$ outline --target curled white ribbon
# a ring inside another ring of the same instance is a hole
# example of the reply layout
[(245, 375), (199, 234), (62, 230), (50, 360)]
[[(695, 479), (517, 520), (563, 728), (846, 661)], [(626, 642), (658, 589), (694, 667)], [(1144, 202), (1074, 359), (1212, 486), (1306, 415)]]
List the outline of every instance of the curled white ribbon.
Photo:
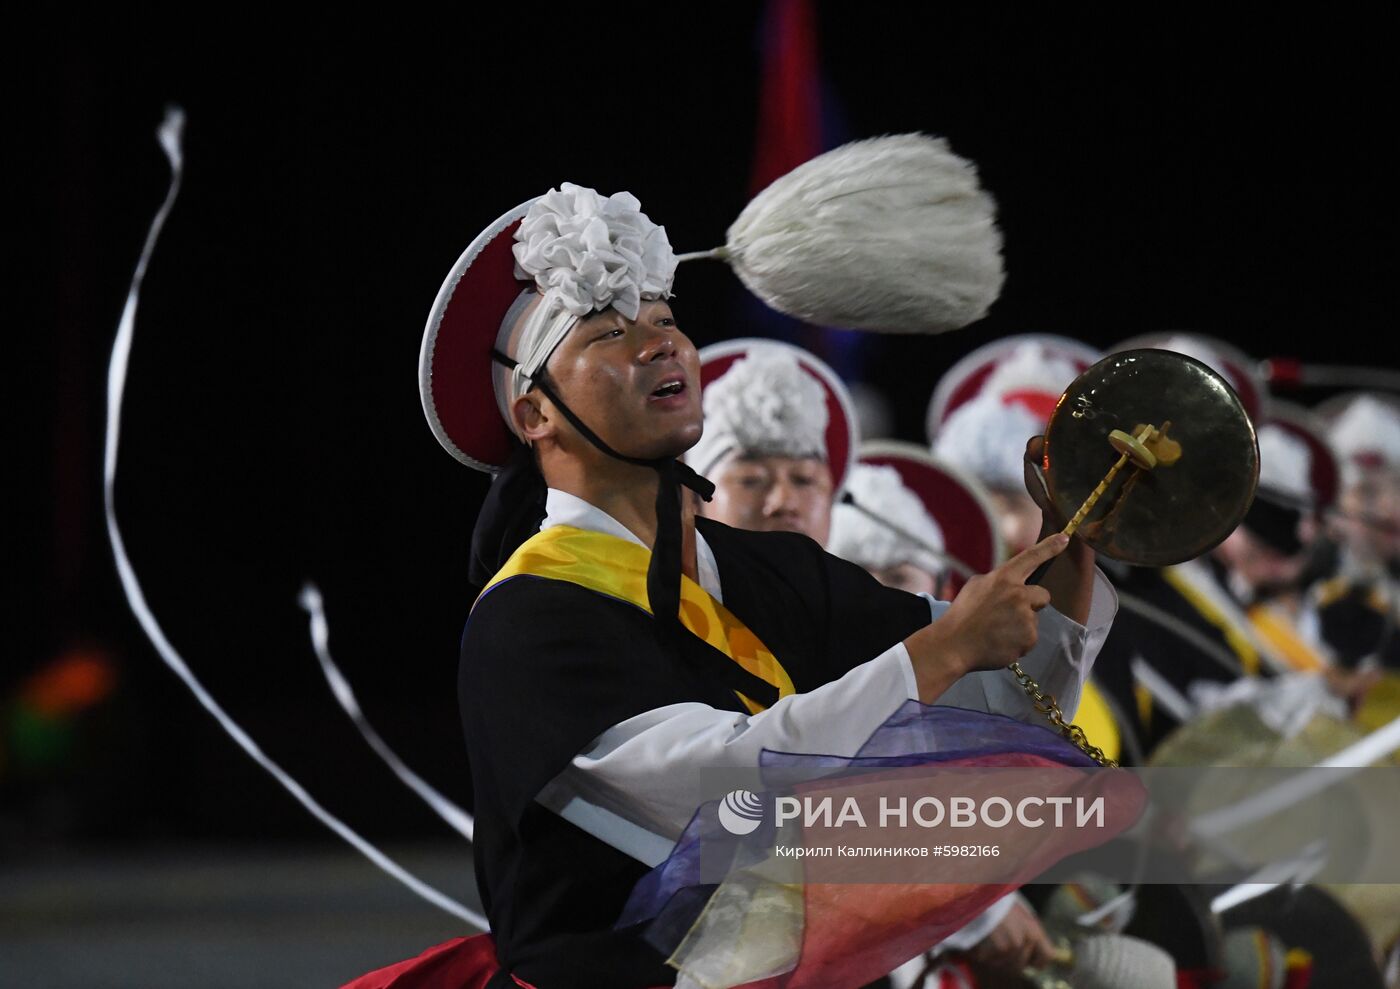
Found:
[(115, 513), (115, 481), (123, 399), (141, 285), (161, 230), (177, 198), (181, 182), (183, 162), (181, 140), (185, 114), (178, 108), (170, 108), (157, 134), (172, 171), (167, 195), (151, 224), (129, 288), (109, 362), (103, 481), (106, 525), (121, 585), (135, 618), (163, 661), (241, 749), (290, 793), (313, 816), (381, 869), (425, 900), (482, 931), (490, 929), (487, 919), (413, 875), (319, 804), (303, 786), (272, 759), (222, 707), (199, 680), (165, 634), (149, 606), (125, 548)]

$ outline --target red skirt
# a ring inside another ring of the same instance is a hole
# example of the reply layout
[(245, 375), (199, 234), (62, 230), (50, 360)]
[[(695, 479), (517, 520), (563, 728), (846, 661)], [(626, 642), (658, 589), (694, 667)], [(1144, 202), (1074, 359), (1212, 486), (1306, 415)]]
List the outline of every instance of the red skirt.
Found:
[[(476, 936), (457, 938), (429, 948), (418, 956), (368, 973), (346, 984), (341, 989), (485, 989), (500, 973), (493, 940), (488, 933)], [(535, 989), (527, 983), (507, 974), (498, 984)]]

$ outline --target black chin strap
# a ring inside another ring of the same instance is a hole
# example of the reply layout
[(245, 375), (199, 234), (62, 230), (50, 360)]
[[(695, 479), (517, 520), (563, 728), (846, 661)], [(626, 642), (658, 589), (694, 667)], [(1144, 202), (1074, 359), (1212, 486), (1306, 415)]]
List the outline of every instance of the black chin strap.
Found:
[[(778, 690), (699, 638), (685, 630), (679, 618), (682, 563), (681, 487), (688, 488), (708, 503), (714, 494), (714, 484), (675, 458), (638, 458), (619, 453), (597, 435), (563, 402), (541, 373), (531, 381), (590, 444), (609, 457), (657, 471), (658, 485), (656, 504), (657, 531), (647, 575), (648, 602), (664, 639), (728, 687), (767, 707), (778, 701)], [(527, 494), (519, 485), (519, 472), (526, 469), (518, 457), (494, 483), (482, 513), (490, 506), (496, 519), (521, 518), (522, 505), (528, 505), (525, 515), (533, 514), (536, 530), (543, 511), (533, 506), (542, 504), (545, 483), (533, 466), (533, 457), (525, 449), (524, 458), (537, 481), (537, 490)], [(491, 534), (500, 525), (489, 522), (484, 526), (487, 535), (474, 536), (473, 545), (484, 543), (498, 552), (509, 549), (497, 564), (498, 568), (523, 540), (515, 541), (518, 530), (507, 533), (503, 540)], [(492, 359), (512, 370), (517, 362), (494, 348)], [(496, 487), (506, 480), (497, 497)]]

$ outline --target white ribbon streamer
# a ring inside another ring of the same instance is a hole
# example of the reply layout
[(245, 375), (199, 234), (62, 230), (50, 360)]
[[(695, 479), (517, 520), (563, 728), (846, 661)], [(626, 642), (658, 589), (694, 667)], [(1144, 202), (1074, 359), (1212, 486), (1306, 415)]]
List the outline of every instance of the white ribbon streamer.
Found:
[(152, 222), (130, 285), (109, 362), (107, 415), (104, 452), (104, 505), (107, 529), (123, 591), (137, 621), (163, 661), (244, 752), (274, 777), (305, 809), (382, 870), (434, 905), (482, 931), (490, 929), (485, 918), (414, 876), (320, 805), (294, 778), (273, 761), (227, 713), (200, 682), (166, 636), (149, 607), (127, 553), (117, 521), (115, 509), (115, 480), (123, 399), (140, 289), (151, 257), (164, 224), (176, 200), (181, 183), (183, 162), (181, 140), (185, 115), (179, 107), (171, 107), (158, 131), (159, 142), (169, 161), (172, 176), (167, 194)]
[(1213, 913), (1219, 915), (1234, 907), (1263, 895), (1286, 884), (1291, 884), (1295, 890), (1305, 884), (1326, 865), (1327, 855), (1326, 842), (1318, 841), (1309, 844), (1293, 859), (1266, 865), (1244, 882), (1228, 889), (1211, 900), (1210, 907)]
[(1220, 836), (1285, 810), (1338, 783), (1364, 768), (1400, 749), (1400, 717), (1309, 769), (1303, 771), (1274, 786), (1236, 804), (1202, 815), (1193, 822), (1192, 829), (1197, 834), (1208, 837)]
[(1172, 718), (1179, 722), (1184, 723), (1192, 719), (1196, 713), (1195, 705), (1177, 690), (1173, 686), (1162, 674), (1149, 664), (1139, 655), (1135, 655), (1130, 663), (1131, 674), (1135, 681), (1146, 689), (1155, 701), (1163, 707)]
[(469, 841), (473, 841), (474, 821), (472, 815), (452, 801), (411, 770), (375, 730), (363, 713), (353, 689), (334, 661), (328, 646), (329, 631), (321, 593), (315, 584), (304, 584), (298, 603), (308, 614), (313, 648), (328, 684), (337, 701), (365, 740), (403, 783), (417, 794), (442, 820)]

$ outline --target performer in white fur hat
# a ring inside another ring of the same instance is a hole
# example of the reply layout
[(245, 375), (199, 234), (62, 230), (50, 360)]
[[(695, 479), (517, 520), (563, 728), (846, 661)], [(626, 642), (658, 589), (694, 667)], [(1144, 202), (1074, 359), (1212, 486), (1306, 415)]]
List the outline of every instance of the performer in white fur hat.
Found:
[(1322, 433), (1305, 410), (1274, 401), (1272, 409), (1273, 418), (1257, 427), (1260, 456), (1260, 478), (1256, 497), (1240, 527), (1213, 552), (1227, 571), (1227, 582), (1236, 599), (1247, 606), (1293, 590), (1300, 590), (1309, 550), (1322, 533), (1322, 517), (1336, 502), (1339, 481), (1337, 462)]
[(1253, 633), (1274, 669), (1323, 673), (1335, 696), (1356, 697), (1369, 686), (1369, 678), (1352, 677), (1336, 666), (1335, 655), (1323, 636), (1310, 586), (1318, 577), (1327, 517), (1334, 510), (1339, 490), (1340, 470), (1320, 423), (1305, 410), (1276, 400), (1271, 403), (1271, 420), (1259, 426), (1260, 480), (1256, 498), (1240, 527), (1213, 552), (1213, 571), (1245, 610)]
[(972, 474), (990, 490), (1009, 551), (1018, 552), (1034, 542), (1040, 527), (1039, 509), (1025, 491), (1022, 462), (1025, 451), (1025, 437), (1042, 433), (1058, 397), (1077, 375), (1098, 360), (1101, 355), (1083, 343), (1054, 335), (1030, 334), (1007, 337), (980, 348), (965, 356), (943, 375), (935, 389), (927, 413), (927, 429), (934, 455)]
[(1318, 409), (1341, 465), (1343, 488), (1341, 496), (1342, 536), (1346, 550), (1345, 570), (1359, 574), (1368, 571), (1400, 571), (1400, 401), (1392, 396), (1367, 393), (1353, 393), (1328, 400)]
[[(613, 928), (633, 886), (666, 856), (696, 810), (697, 770), (754, 767), (760, 751), (852, 753), (910, 698), (984, 710), (994, 696), (1000, 712), (1036, 722), (1039, 716), (1002, 666), (1037, 643), (1022, 661), (1069, 708), (1113, 610), (1111, 593), (1096, 579), (1087, 547), (1054, 536), (967, 587), (952, 606), (890, 589), (793, 532), (743, 532), (695, 515), (681, 485), (705, 497), (709, 485), (674, 459), (696, 444), (702, 431), (699, 359), (667, 303), (676, 260), (664, 235), (631, 198), (565, 185), (500, 217), (472, 243), (443, 284), (425, 334), (421, 368), (423, 403), (434, 432), (450, 453), (471, 466), (497, 473), (473, 538), (473, 565), (482, 585), (462, 642), (461, 701), (475, 790), (477, 874), (494, 938), (445, 946), (430, 957), (461, 959), (460, 982), (490, 972), (490, 987), (509, 985), (643, 987), (670, 985), (678, 975), (639, 927)], [(984, 311), (987, 297), (958, 289), (930, 324), (944, 330)], [(901, 138), (897, 155), (913, 187), (929, 174), (910, 163), (921, 153), (947, 156), (941, 145), (920, 150)], [(829, 207), (808, 217), (832, 225), (803, 237), (847, 236), (850, 226)], [(759, 245), (735, 248), (756, 291), (764, 269)], [(886, 322), (874, 295), (860, 300), (860, 321)], [(1041, 588), (1024, 586), (1026, 575), (1058, 554)], [(859, 202), (850, 185), (877, 173), (854, 165), (841, 202)], [(958, 902), (965, 920), (998, 894)], [(803, 190), (820, 190), (820, 169), (806, 168)], [(883, 155), (879, 142), (865, 142), (856, 154)], [(861, 951), (878, 952), (886, 942), (872, 934)], [(871, 954), (871, 978), (892, 960)], [(1081, 758), (1052, 736), (1067, 761)]]
[(700, 351), (705, 434), (686, 456), (687, 463), (715, 484), (714, 498), (701, 509), (706, 516), (743, 530), (800, 532), (825, 545), (828, 537), (833, 501), (838, 495), (853, 462), (856, 442), (856, 421), (849, 393), (834, 372), (814, 355), (795, 346), (771, 340), (742, 339), (709, 346)]
[(1337, 509), (1327, 525), (1338, 549), (1337, 575), (1314, 588), (1313, 601), (1319, 621), (1319, 634), (1343, 665), (1400, 669), (1400, 542), (1400, 402), (1391, 396), (1371, 393), (1349, 393), (1330, 399), (1317, 408), (1341, 465), (1342, 487)]

